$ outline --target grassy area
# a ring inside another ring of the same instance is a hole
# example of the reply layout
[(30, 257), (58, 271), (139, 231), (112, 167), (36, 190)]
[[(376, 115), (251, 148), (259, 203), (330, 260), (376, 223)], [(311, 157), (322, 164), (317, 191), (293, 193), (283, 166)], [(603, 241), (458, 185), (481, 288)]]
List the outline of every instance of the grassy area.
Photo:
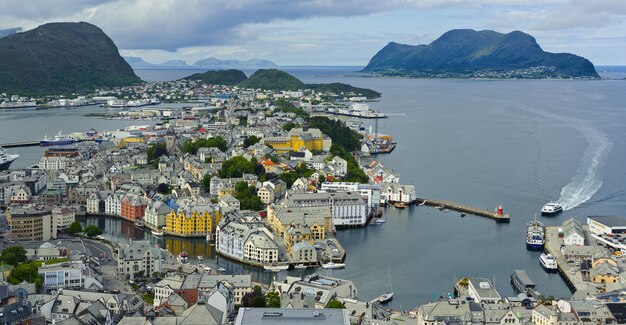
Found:
[(67, 262), (71, 261), (70, 260), (70, 258), (66, 257), (64, 258), (58, 258), (50, 260), (44, 261), (44, 264), (48, 265), (60, 263)]

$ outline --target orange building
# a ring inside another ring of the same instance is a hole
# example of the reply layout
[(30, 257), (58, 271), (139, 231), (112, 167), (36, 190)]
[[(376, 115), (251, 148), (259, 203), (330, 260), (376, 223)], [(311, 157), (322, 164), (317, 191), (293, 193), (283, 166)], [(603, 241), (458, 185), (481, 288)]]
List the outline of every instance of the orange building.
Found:
[(147, 201), (143, 197), (136, 195), (129, 194), (124, 197), (121, 203), (121, 216), (127, 219), (132, 220), (140, 219), (144, 217), (147, 206)]

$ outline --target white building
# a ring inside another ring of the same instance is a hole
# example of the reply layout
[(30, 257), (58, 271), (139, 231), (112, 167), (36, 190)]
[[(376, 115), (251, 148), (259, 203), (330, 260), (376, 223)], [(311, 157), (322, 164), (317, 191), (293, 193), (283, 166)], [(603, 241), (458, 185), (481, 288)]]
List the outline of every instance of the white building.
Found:
[(290, 192), (285, 203), (287, 207), (305, 207), (309, 206), (313, 207), (326, 206), (330, 207), (332, 216), (333, 225), (338, 226), (364, 226), (367, 220), (368, 208), (367, 204), (363, 199), (359, 193), (347, 192), (325, 193), (296, 193)]
[(166, 222), (166, 216), (173, 210), (162, 201), (150, 201), (146, 209), (144, 217), (144, 221), (147, 226), (151, 228), (160, 228), (165, 226)]
[(68, 166), (69, 159), (67, 157), (59, 156), (52, 156), (50, 157), (44, 156), (39, 159), (38, 165), (39, 170), (55, 171), (60, 170), (65, 170)]
[(105, 212), (106, 214), (117, 215), (121, 215), (121, 203), (124, 197), (124, 194), (116, 193), (110, 193), (105, 200)]
[(75, 210), (65, 207), (57, 207), (52, 210), (53, 220), (56, 219), (57, 226), (57, 230), (63, 230), (68, 228), (75, 220)]
[(385, 201), (390, 202), (394, 202), (409, 203), (415, 200), (415, 191), (413, 185), (403, 185), (396, 183), (380, 183), (381, 193), (381, 198)]
[(564, 245), (583, 246), (585, 241), (584, 231), (582, 226), (578, 220), (572, 218), (565, 221), (563, 225), (563, 235)]
[(88, 197), (86, 201), (86, 212), (92, 214), (96, 214), (102, 212), (104, 212), (100, 210), (100, 204), (102, 201), (100, 194), (96, 191), (96, 192), (91, 193)]
[(587, 222), (589, 225), (589, 231), (593, 234), (599, 235), (615, 233), (626, 233), (626, 218), (621, 217), (617, 216), (590, 216), (587, 218)]
[(272, 263), (278, 261), (278, 247), (271, 232), (264, 226), (262, 222), (255, 220), (251, 222), (245, 221), (232, 217), (224, 221), (216, 228), (216, 251), (221, 254), (240, 261), (244, 260), (261, 264)]
[(473, 298), (475, 302), (482, 303), (487, 303), (494, 304), (500, 302), (502, 298), (493, 285), (488, 279), (482, 278), (469, 278), (468, 285), (468, 295)]
[(149, 241), (131, 241), (126, 247), (121, 250), (118, 256), (118, 273), (133, 279), (142, 271), (144, 276), (152, 276), (155, 272), (159, 274), (162, 270), (161, 257), (160, 249), (151, 244)]
[(94, 278), (92, 270), (81, 261), (72, 261), (48, 265), (44, 264), (38, 269), (38, 274), (42, 275), (44, 280), (43, 286), (47, 293), (52, 290), (57, 290), (61, 288), (82, 288), (96, 290), (101, 290), (105, 287), (95, 278)]

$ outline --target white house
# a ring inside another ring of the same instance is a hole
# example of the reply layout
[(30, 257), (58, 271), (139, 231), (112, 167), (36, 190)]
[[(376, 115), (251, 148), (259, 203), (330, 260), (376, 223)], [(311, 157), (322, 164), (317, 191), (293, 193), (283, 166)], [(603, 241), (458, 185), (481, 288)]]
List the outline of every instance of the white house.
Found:
[(563, 225), (563, 235), (564, 245), (573, 246), (584, 246), (585, 239), (584, 232), (583, 228), (579, 221), (573, 218), (572, 218), (565, 221)]

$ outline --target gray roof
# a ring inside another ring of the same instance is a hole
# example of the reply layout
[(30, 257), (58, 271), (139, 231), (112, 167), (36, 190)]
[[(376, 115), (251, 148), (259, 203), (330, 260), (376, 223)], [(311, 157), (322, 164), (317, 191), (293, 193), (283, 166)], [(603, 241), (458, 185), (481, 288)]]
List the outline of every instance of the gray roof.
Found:
[(595, 221), (603, 224), (609, 227), (626, 227), (626, 218), (619, 216), (589, 216), (588, 218)]
[(277, 323), (292, 324), (308, 324), (339, 325), (350, 324), (349, 316), (345, 309), (310, 309), (264, 308), (240, 308), (235, 323), (236, 325), (243, 324), (251, 325), (262, 324), (273, 324)]

